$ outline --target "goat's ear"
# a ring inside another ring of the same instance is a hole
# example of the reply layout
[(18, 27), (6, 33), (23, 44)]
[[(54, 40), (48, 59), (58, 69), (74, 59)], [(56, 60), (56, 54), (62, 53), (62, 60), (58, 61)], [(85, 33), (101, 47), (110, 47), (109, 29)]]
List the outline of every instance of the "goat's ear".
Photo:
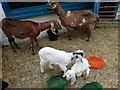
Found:
[(80, 61), (83, 63), (83, 59), (81, 57)]
[(52, 9), (54, 9), (60, 4), (57, 2), (53, 1), (52, 4), (53, 2), (52, 7)]
[(55, 28), (53, 27), (55, 27), (53, 23), (51, 23), (51, 28), (52, 34), (53, 32), (56, 36), (58, 34), (55, 32)]
[(53, 9), (57, 8), (57, 4), (55, 3), (52, 8)]
[(46, 0), (48, 1), (48, 5), (51, 5), (51, 0)]
[(80, 54), (83, 58), (84, 55), (85, 54), (81, 52)]
[(56, 20), (55, 23), (57, 26), (58, 30), (61, 30), (62, 29), (60, 25)]
[(79, 58), (75, 61), (78, 62), (82, 62), (83, 64), (83, 62), (82, 58)]

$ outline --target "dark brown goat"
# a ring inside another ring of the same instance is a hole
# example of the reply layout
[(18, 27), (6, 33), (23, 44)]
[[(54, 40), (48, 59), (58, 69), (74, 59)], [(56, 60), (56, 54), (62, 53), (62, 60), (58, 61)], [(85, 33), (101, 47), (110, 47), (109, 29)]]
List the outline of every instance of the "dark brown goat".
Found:
[(93, 13), (89, 10), (75, 11), (64, 11), (58, 2), (51, 2), (51, 3), (49, 2), (48, 10), (55, 10), (61, 21), (61, 24), (65, 27), (67, 28), (68, 32), (68, 36), (71, 41), (70, 32), (70, 31), (72, 28), (79, 29), (80, 29), (84, 31), (84, 30), (88, 30), (88, 39), (85, 41), (89, 41), (92, 33), (92, 29), (93, 30), (95, 26), (97, 21), (99, 20), (99, 16), (98, 15)]
[(1, 21), (2, 23), (2, 29), (4, 33), (5, 33), (8, 38), (8, 40), (11, 46), (15, 52), (16, 52), (16, 51), (14, 47), (14, 45), (17, 49), (21, 48), (15, 43), (14, 38), (15, 37), (20, 39), (29, 38), (30, 40), (31, 47), (32, 53), (33, 54), (35, 54), (34, 49), (34, 41), (38, 47), (38, 43), (36, 37), (41, 33), (39, 32), (43, 31), (47, 29), (50, 29), (51, 27), (51, 30), (54, 34), (56, 29), (59, 30), (61, 29), (61, 27), (57, 21), (56, 20), (52, 20), (45, 22), (41, 23), (37, 23), (32, 21), (24, 21), (14, 20), (10, 18), (6, 18)]

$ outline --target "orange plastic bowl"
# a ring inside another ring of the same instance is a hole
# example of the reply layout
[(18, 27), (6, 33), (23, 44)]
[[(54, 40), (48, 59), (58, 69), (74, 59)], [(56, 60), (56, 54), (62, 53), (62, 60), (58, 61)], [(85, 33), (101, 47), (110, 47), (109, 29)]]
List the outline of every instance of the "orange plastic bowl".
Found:
[(95, 56), (90, 56), (87, 58), (89, 63), (91, 66), (91, 67), (96, 68), (102, 68), (106, 63), (104, 60)]

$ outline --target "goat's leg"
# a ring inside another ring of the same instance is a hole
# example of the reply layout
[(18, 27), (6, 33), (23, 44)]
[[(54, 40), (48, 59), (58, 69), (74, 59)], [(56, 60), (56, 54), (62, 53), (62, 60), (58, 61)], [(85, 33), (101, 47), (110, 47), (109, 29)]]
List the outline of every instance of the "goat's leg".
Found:
[(78, 77), (82, 75), (82, 73), (81, 72), (77, 72), (76, 75)]
[(62, 71), (64, 71), (64, 75), (65, 74), (67, 69), (66, 66), (67, 65), (62, 65), (64, 64), (60, 65), (59, 65)]
[(44, 73), (44, 66), (45, 64), (41, 62), (40, 63), (40, 67), (41, 73)]
[(71, 85), (73, 85), (75, 83), (76, 79), (75, 75), (73, 75), (71, 81)]
[(84, 78), (86, 74), (86, 70), (84, 70), (82, 74), (83, 76)]
[(51, 69), (53, 69), (52, 65), (49, 63), (47, 63), (48, 67)]
[(30, 38), (30, 42), (31, 46), (30, 46), (32, 53), (33, 56), (35, 54), (34, 47), (34, 41), (33, 43), (34, 39), (35, 38)]
[(87, 80), (89, 76), (90, 70), (88, 67), (85, 71), (84, 79), (85, 78)]
[(67, 27), (68, 32), (68, 36), (69, 40), (72, 40), (71, 37), (70, 33), (71, 35), (71, 28), (69, 27)]
[(89, 26), (88, 31), (88, 39), (85, 41), (89, 41), (91, 37), (92, 33), (92, 32), (95, 28), (96, 24)]
[(91, 37), (92, 33), (92, 28), (90, 26), (88, 29), (88, 37), (86, 41), (89, 41)]
[(88, 77), (90, 73), (90, 69), (88, 68), (87, 67), (86, 72), (86, 73)]
[(13, 43), (13, 38), (11, 37), (9, 37), (8, 40), (14, 52), (16, 52), (16, 51), (14, 47), (12, 41)]
[(21, 49), (20, 48), (15, 42), (14, 37), (13, 39), (13, 43), (16, 47), (17, 49)]
[(36, 46), (39, 46), (38, 42), (36, 38), (34, 38), (34, 43), (35, 41)]

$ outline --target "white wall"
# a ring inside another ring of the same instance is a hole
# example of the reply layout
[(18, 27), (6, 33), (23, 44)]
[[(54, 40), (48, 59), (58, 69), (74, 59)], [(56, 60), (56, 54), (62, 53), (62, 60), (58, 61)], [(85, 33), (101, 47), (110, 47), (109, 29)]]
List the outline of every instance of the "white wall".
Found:
[[(6, 17), (2, 7), (1, 2), (0, 3), (0, 21), (4, 18)], [(1, 27), (0, 29), (0, 42), (1, 44), (3, 40), (4, 41), (3, 39), (7, 39), (7, 38), (2, 31)]]

